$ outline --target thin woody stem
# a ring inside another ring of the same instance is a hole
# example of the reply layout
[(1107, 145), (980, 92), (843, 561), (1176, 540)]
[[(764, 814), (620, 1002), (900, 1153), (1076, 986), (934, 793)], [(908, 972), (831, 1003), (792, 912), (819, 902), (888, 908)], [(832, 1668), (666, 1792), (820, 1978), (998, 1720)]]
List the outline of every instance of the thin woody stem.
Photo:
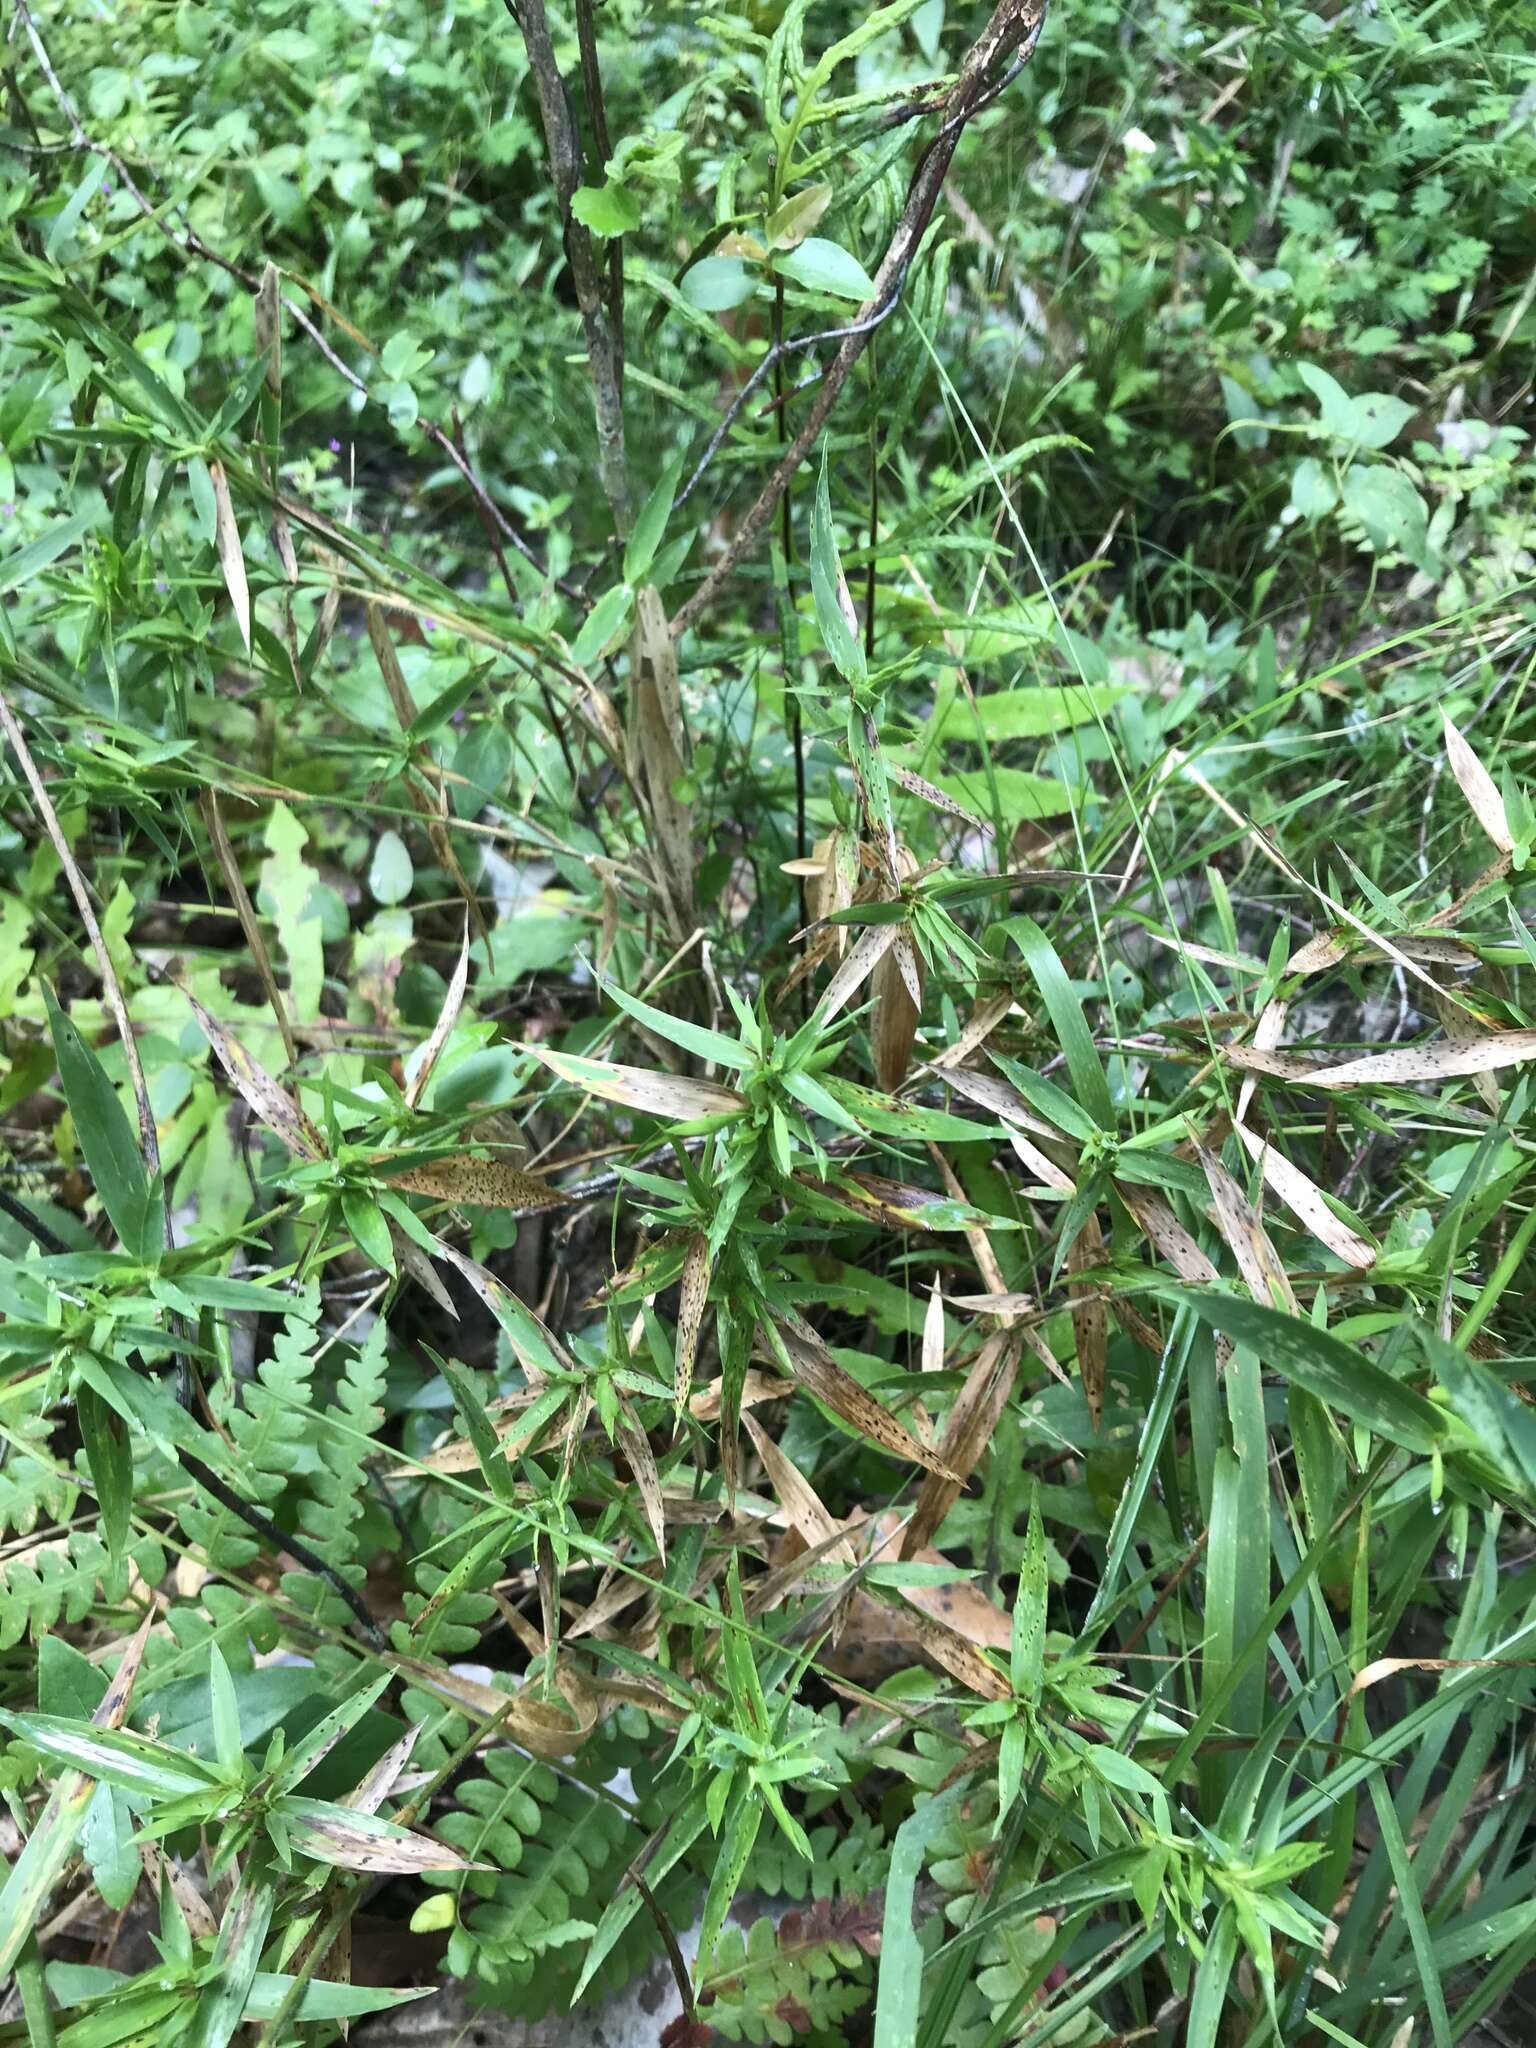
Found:
[(629, 509), (622, 398), (618, 382), (611, 322), (589, 231), (572, 211), (572, 200), (582, 178), (583, 158), (563, 80), (556, 61), (544, 0), (503, 0), (520, 29), (532, 71), (564, 235), (565, 250), (585, 332), (597, 430), (599, 476), (620, 535), (628, 531)]

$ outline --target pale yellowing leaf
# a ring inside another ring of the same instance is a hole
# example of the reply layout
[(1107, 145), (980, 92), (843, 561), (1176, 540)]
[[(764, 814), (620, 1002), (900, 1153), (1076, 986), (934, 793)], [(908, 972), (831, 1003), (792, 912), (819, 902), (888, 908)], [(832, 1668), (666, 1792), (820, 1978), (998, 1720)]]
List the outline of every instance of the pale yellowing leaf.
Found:
[(1536, 1057), (1536, 1030), (1510, 1030), (1481, 1036), (1463, 1043), (1446, 1040), (1424, 1046), (1392, 1048), (1384, 1052), (1317, 1069), (1302, 1077), (1307, 1085), (1329, 1089), (1366, 1085), (1402, 1085), (1486, 1073)]
[(1471, 745), (1446, 715), (1442, 713), (1446, 755), (1455, 780), (1479, 825), (1501, 853), (1513, 851), (1514, 843), (1502, 797), (1492, 777)]
[(692, 1120), (700, 1118), (740, 1116), (746, 1108), (745, 1097), (716, 1083), (556, 1052), (535, 1044), (524, 1047), (560, 1078), (600, 1098), (665, 1119)]
[(1375, 1263), (1376, 1250), (1330, 1208), (1322, 1192), (1310, 1178), (1274, 1148), (1242, 1125), (1237, 1125), (1236, 1134), (1251, 1158), (1258, 1162), (1266, 1183), (1316, 1240), (1350, 1266), (1362, 1270)]
[(293, 1154), (312, 1162), (327, 1156), (324, 1138), (302, 1109), (231, 1033), (227, 1031), (183, 984), (183, 991), (228, 1078), (261, 1121), (273, 1131)]
[(823, 1023), (831, 1023), (894, 944), (901, 927), (893, 923), (867, 926), (838, 965), (827, 985), (817, 1006), (817, 1012)]
[(416, 1875), (430, 1871), (488, 1869), (494, 1867), (469, 1860), (457, 1850), (411, 1831), (398, 1829), (372, 1815), (319, 1811), (319, 1801), (302, 1803), (311, 1810), (302, 1813), (284, 1812), (286, 1827), (294, 1848), (318, 1861), (334, 1866), (373, 1874)]
[(444, 1001), (422, 1057), (407, 1086), (405, 1100), (414, 1109), (420, 1100), (461, 1011), (467, 984), (470, 937), (469, 921), (467, 913), (459, 958), (445, 995)]
[(223, 465), (218, 460), (210, 460), (207, 466), (213, 487), (215, 503), (216, 548), (225, 583), (247, 655), (251, 650), (251, 608), (248, 584), (238, 528), (231, 500), (227, 478)]

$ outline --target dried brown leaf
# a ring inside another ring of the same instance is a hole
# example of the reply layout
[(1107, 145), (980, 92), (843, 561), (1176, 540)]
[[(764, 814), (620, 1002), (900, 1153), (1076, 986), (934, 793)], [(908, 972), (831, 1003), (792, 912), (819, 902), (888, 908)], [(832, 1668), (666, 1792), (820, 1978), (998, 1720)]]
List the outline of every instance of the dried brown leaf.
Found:
[(653, 851), (676, 938), (687, 938), (695, 925), (691, 807), (673, 793), (689, 767), (691, 750), (682, 708), (676, 648), (658, 590), (650, 584), (637, 591), (635, 605), (635, 655), (631, 693), (631, 753), (641, 768), (654, 831)]
[(203, 1031), (231, 1082), (257, 1115), (293, 1153), (311, 1162), (327, 1156), (323, 1136), (297, 1103), (198, 1000), (184, 982), (182, 987)]
[(909, 1560), (929, 1543), (960, 1494), (986, 1448), (1013, 1387), (1019, 1364), (1021, 1341), (1018, 1331), (1004, 1330), (991, 1335), (982, 1346), (950, 1410), (938, 1450), (944, 1464), (923, 1482), (902, 1546), (902, 1557)]
[(618, 1415), (615, 1427), (619, 1445), (628, 1461), (641, 1497), (642, 1506), (661, 1564), (666, 1561), (666, 1524), (662, 1493), (656, 1462), (648, 1439), (628, 1398), (621, 1392), (618, 1397)]
[(1254, 1301), (1267, 1308), (1284, 1308), (1294, 1315), (1298, 1310), (1289, 1278), (1256, 1210), (1220, 1160), (1196, 1140), (1193, 1144), (1194, 1153), (1206, 1177), (1212, 1196), (1212, 1215), (1219, 1232), (1231, 1250), (1240, 1273)]
[(375, 1874), (412, 1875), (441, 1870), (483, 1870), (495, 1867), (471, 1861), (460, 1852), (420, 1834), (395, 1828), (371, 1815), (348, 1818), (338, 1813), (311, 1810), (302, 1814), (290, 1811), (284, 1815), (287, 1831), (296, 1849), (322, 1862), (342, 1868)]
[(773, 1349), (806, 1390), (861, 1435), (894, 1456), (919, 1465), (931, 1473), (949, 1479), (955, 1477), (947, 1464), (926, 1447), (835, 1360), (824, 1342), (809, 1326), (798, 1320), (776, 1322), (772, 1329), (781, 1341)]
[(911, 934), (899, 926), (893, 944), (874, 969), (872, 989), (875, 1004), (872, 1031), (877, 1083), (886, 1092), (895, 1092), (906, 1077), (921, 1016), (922, 998), (922, 968)]
[(741, 1418), (777, 1497), (792, 1527), (808, 1547), (829, 1546), (826, 1554), (851, 1568), (856, 1562), (853, 1544), (839, 1522), (831, 1515), (808, 1480), (748, 1412)]
[(339, 1803), (355, 1811), (373, 1814), (394, 1789), (408, 1761), (425, 1724), (417, 1724), (408, 1728), (406, 1734), (390, 1747), (371, 1768), (358, 1786), (343, 1796)]
[(817, 1014), (825, 1025), (833, 1020), (894, 944), (901, 926), (894, 924), (868, 925), (837, 967), (823, 992), (817, 1007)]
[(707, 1302), (710, 1278), (707, 1240), (703, 1234), (694, 1234), (688, 1245), (681, 1274), (675, 1357), (675, 1398), (680, 1408), (689, 1401), (704, 1313)]
[(1446, 1041), (1416, 1047), (1398, 1047), (1313, 1071), (1304, 1077), (1306, 1085), (1331, 1089), (1372, 1084), (1400, 1085), (1487, 1073), (1536, 1057), (1536, 1030), (1511, 1030), (1483, 1035), (1462, 1043)]
[(568, 1198), (541, 1178), (504, 1162), (457, 1156), (391, 1173), (385, 1157), (374, 1161), (384, 1169), (390, 1186), (446, 1201), (527, 1213), (565, 1205)]
[(1015, 1000), (1011, 992), (1003, 991), (984, 998), (978, 1002), (956, 1041), (936, 1055), (929, 1064), (936, 1069), (958, 1068), (971, 1054), (978, 1049), (1013, 1009)]
[[(1094, 1282), (1082, 1285), (1069, 1282), (1068, 1291), (1071, 1319), (1080, 1374), (1092, 1425), (1096, 1430), (1101, 1420), (1107, 1370), (1107, 1321), (1104, 1303)], [(1068, 1249), (1065, 1263), (1069, 1274), (1077, 1274), (1101, 1265), (1105, 1254), (1101, 1228), (1095, 1215), (1089, 1215)]]
[(1064, 1135), (1030, 1108), (1021, 1094), (999, 1075), (953, 1066), (942, 1073), (941, 1078), (958, 1093), (1006, 1121), (1037, 1136), (1058, 1144), (1068, 1143)]

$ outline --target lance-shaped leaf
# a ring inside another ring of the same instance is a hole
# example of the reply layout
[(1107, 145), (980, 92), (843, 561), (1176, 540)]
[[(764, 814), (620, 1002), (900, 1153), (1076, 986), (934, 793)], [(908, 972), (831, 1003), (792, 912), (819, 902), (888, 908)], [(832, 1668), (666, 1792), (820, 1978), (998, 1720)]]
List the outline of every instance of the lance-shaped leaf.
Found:
[(1375, 1263), (1376, 1250), (1334, 1212), (1315, 1183), (1289, 1160), (1242, 1124), (1236, 1125), (1236, 1134), (1251, 1158), (1257, 1159), (1266, 1182), (1316, 1240), (1347, 1264), (1360, 1270)]
[(955, 1476), (947, 1464), (923, 1444), (834, 1359), (819, 1336), (798, 1318), (793, 1322), (775, 1319), (763, 1326), (774, 1354), (795, 1379), (859, 1435), (897, 1457), (921, 1466), (927, 1471), (951, 1481)]
[(747, 1106), (744, 1096), (707, 1081), (562, 1053), (534, 1045), (524, 1047), (562, 1079), (603, 1099), (665, 1119), (687, 1120), (741, 1116)]
[(303, 1110), (230, 1032), (219, 1023), (183, 982), (182, 990), (230, 1081), (260, 1119), (298, 1156), (312, 1162), (327, 1156), (324, 1139)]
[(675, 1353), (675, 1398), (680, 1410), (689, 1400), (703, 1319), (709, 1293), (710, 1271), (708, 1242), (704, 1234), (695, 1234), (690, 1240), (681, 1272)]
[(375, 1874), (415, 1875), (440, 1870), (481, 1870), (494, 1867), (468, 1859), (457, 1850), (374, 1815), (332, 1803), (292, 1795), (279, 1801), (278, 1809), (294, 1850), (324, 1864)]
[[(70, 1768), (56, 1781), (43, 1811), (0, 1890), (0, 1980), (6, 1980), (37, 1923), (56, 1882), (70, 1856), (96, 1792), (98, 1779), (88, 1770)], [(119, 1728), (125, 1717), (155, 1616), (150, 1612), (131, 1641), (91, 1720), (98, 1737)], [(78, 1723), (65, 1722), (77, 1735), (83, 1733)], [(7, 1717), (8, 1726), (18, 1717)]]
[(406, 1088), (406, 1102), (412, 1109), (419, 1103), (460, 1013), (467, 985), (470, 938), (469, 918), (467, 912), (459, 958), (445, 994), (443, 1003), (431, 1034)]
[(1457, 784), (1479, 825), (1501, 853), (1510, 853), (1515, 845), (1503, 799), (1492, 777), (1471, 745), (1446, 714), (1442, 713), (1446, 754)]
[(388, 1186), (452, 1202), (522, 1211), (531, 1211), (562, 1206), (568, 1198), (540, 1177), (504, 1162), (459, 1155), (396, 1171), (386, 1159), (376, 1162), (388, 1176)]

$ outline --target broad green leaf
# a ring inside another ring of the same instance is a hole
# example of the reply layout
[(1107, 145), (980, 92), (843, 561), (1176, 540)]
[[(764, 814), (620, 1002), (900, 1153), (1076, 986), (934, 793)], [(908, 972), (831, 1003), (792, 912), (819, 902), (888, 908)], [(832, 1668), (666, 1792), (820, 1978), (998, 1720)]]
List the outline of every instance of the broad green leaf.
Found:
[(781, 274), (802, 286), (861, 304), (874, 298), (875, 284), (857, 259), (837, 243), (817, 237), (808, 237), (786, 254), (776, 256), (774, 268)]
[(833, 528), (828, 483), (827, 455), (824, 450), (813, 506), (811, 537), (811, 583), (815, 610), (824, 645), (840, 675), (857, 686), (864, 684), (867, 668), (862, 641), (843, 606), (848, 596)]
[(683, 298), (701, 312), (714, 313), (732, 310), (751, 296), (761, 280), (761, 272), (738, 257), (712, 256), (703, 259), (689, 268), (681, 280), (680, 288)]
[(369, 889), (376, 902), (389, 907), (406, 901), (410, 894), (414, 879), (414, 868), (411, 856), (399, 834), (387, 829), (377, 840), (370, 864), (368, 878)]
[(606, 654), (627, 627), (634, 600), (634, 591), (628, 582), (621, 582), (608, 590), (597, 601), (571, 645), (571, 660), (577, 668), (590, 668)]
[(1115, 685), (1084, 686), (1075, 684), (1058, 687), (1031, 686), (980, 695), (973, 703), (958, 695), (952, 700), (938, 728), (941, 737), (955, 741), (974, 737), (978, 729), (990, 740), (1042, 737), (1093, 721), (1131, 693), (1127, 687)]
[(774, 250), (788, 251), (804, 240), (826, 211), (833, 199), (833, 188), (828, 182), (818, 182), (805, 187), (785, 200), (767, 220), (766, 233), (769, 245)]
[(572, 195), (571, 211), (592, 233), (604, 239), (620, 236), (637, 228), (643, 216), (638, 199), (627, 188), (610, 179), (601, 187), (582, 186)]

